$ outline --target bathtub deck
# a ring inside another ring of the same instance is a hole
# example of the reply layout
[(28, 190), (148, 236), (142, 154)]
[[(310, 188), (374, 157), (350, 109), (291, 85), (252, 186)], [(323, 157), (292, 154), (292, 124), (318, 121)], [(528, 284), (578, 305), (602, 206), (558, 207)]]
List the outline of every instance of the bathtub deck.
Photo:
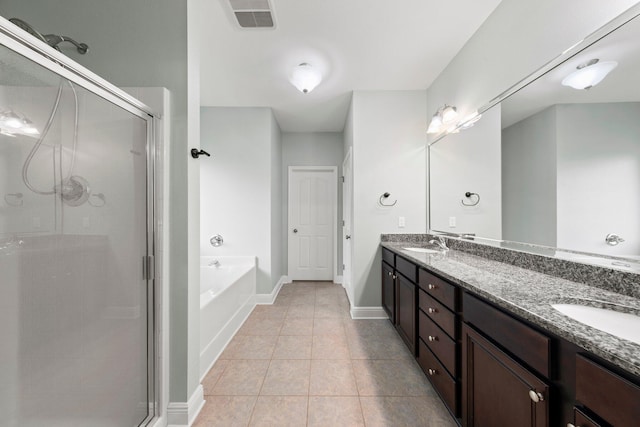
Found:
[(257, 306), (203, 381), (206, 404), (195, 423), (195, 427), (234, 426), (451, 426), (456, 425), (388, 320), (352, 320), (349, 315), (349, 303), (342, 287), (328, 282), (296, 282), (283, 286), (275, 304)]

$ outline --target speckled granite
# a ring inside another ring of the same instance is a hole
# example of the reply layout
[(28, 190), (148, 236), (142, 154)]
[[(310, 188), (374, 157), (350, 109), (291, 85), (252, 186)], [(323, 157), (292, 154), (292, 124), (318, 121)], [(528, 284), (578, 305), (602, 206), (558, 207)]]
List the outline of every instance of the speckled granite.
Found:
[[(382, 246), (474, 293), (562, 338), (568, 340), (634, 374), (640, 375), (640, 345), (614, 336), (578, 322), (562, 314), (550, 305), (578, 301), (597, 306), (616, 304), (619, 310), (640, 315), (640, 299), (630, 295), (625, 295), (608, 290), (513, 265), (509, 260), (518, 261), (516, 255), (498, 260), (489, 259), (460, 250), (450, 241), (452, 249), (446, 253), (428, 254), (409, 251), (402, 248), (417, 245), (420, 241), (415, 236), (410, 240), (393, 242), (386, 238)], [(597, 276), (588, 280), (599, 280)], [(529, 262), (520, 265), (528, 266)], [(639, 286), (636, 278), (635, 286)]]
[[(640, 298), (640, 274), (623, 271), (618, 269), (586, 264), (554, 257), (556, 250), (552, 248), (538, 247), (531, 246), (532, 250), (536, 250), (542, 254), (531, 253), (511, 248), (504, 248), (466, 240), (445, 237), (448, 247), (453, 249), (519, 267), (572, 281), (586, 284), (625, 295)], [(380, 242), (402, 242), (416, 246), (427, 246), (428, 241), (434, 237), (427, 234), (383, 234)]]

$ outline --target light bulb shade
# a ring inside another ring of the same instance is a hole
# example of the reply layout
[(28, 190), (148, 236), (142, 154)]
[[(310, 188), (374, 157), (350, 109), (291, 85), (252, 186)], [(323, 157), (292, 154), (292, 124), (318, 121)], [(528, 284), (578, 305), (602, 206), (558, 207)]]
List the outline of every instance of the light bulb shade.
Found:
[(458, 114), (457, 111), (456, 107), (445, 105), (445, 106), (442, 111), (442, 122), (445, 123), (450, 123), (455, 120)]
[(309, 93), (320, 84), (322, 77), (319, 71), (315, 69), (308, 63), (302, 63), (293, 70), (291, 78), (291, 83), (300, 91), (304, 93)]
[(603, 62), (598, 62), (592, 65), (589, 65), (578, 69), (567, 76), (562, 81), (562, 85), (571, 87), (578, 90), (588, 89), (600, 83), (611, 71), (617, 67), (618, 63), (614, 61), (607, 61)]
[(11, 111), (5, 111), (0, 114), (0, 126), (4, 128), (19, 129), (23, 127), (23, 122), (19, 116), (15, 112)]
[(432, 118), (427, 131), (427, 134), (434, 134), (439, 133), (442, 125), (442, 120), (439, 113), (436, 113)]

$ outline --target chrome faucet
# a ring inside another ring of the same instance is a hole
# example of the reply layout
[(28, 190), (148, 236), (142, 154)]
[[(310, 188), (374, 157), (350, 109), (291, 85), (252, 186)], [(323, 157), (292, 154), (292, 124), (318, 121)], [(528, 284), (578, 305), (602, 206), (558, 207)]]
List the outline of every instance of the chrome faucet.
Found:
[(447, 251), (450, 249), (446, 246), (446, 240), (441, 236), (437, 236), (437, 238), (429, 241), (429, 244), (433, 244), (441, 248), (442, 250)]
[(216, 266), (214, 267), (219, 268), (221, 264), (220, 265), (219, 259), (218, 261), (217, 259), (212, 261), (208, 264), (209, 267)]

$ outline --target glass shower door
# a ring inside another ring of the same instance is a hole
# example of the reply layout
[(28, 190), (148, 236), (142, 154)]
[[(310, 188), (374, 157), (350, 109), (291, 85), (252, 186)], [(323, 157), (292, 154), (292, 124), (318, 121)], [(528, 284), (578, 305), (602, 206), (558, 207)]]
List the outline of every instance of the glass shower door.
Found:
[(152, 251), (147, 225), (152, 213), (148, 208), (148, 143), (149, 116), (106, 96), (93, 93), (91, 84), (67, 75), (67, 79), (50, 70), (63, 68), (52, 62), (50, 68), (40, 65), (4, 46), (0, 46), (0, 410), (3, 425), (20, 427), (37, 426), (138, 426), (148, 421), (153, 414), (153, 346), (151, 282), (144, 275), (143, 263)]

